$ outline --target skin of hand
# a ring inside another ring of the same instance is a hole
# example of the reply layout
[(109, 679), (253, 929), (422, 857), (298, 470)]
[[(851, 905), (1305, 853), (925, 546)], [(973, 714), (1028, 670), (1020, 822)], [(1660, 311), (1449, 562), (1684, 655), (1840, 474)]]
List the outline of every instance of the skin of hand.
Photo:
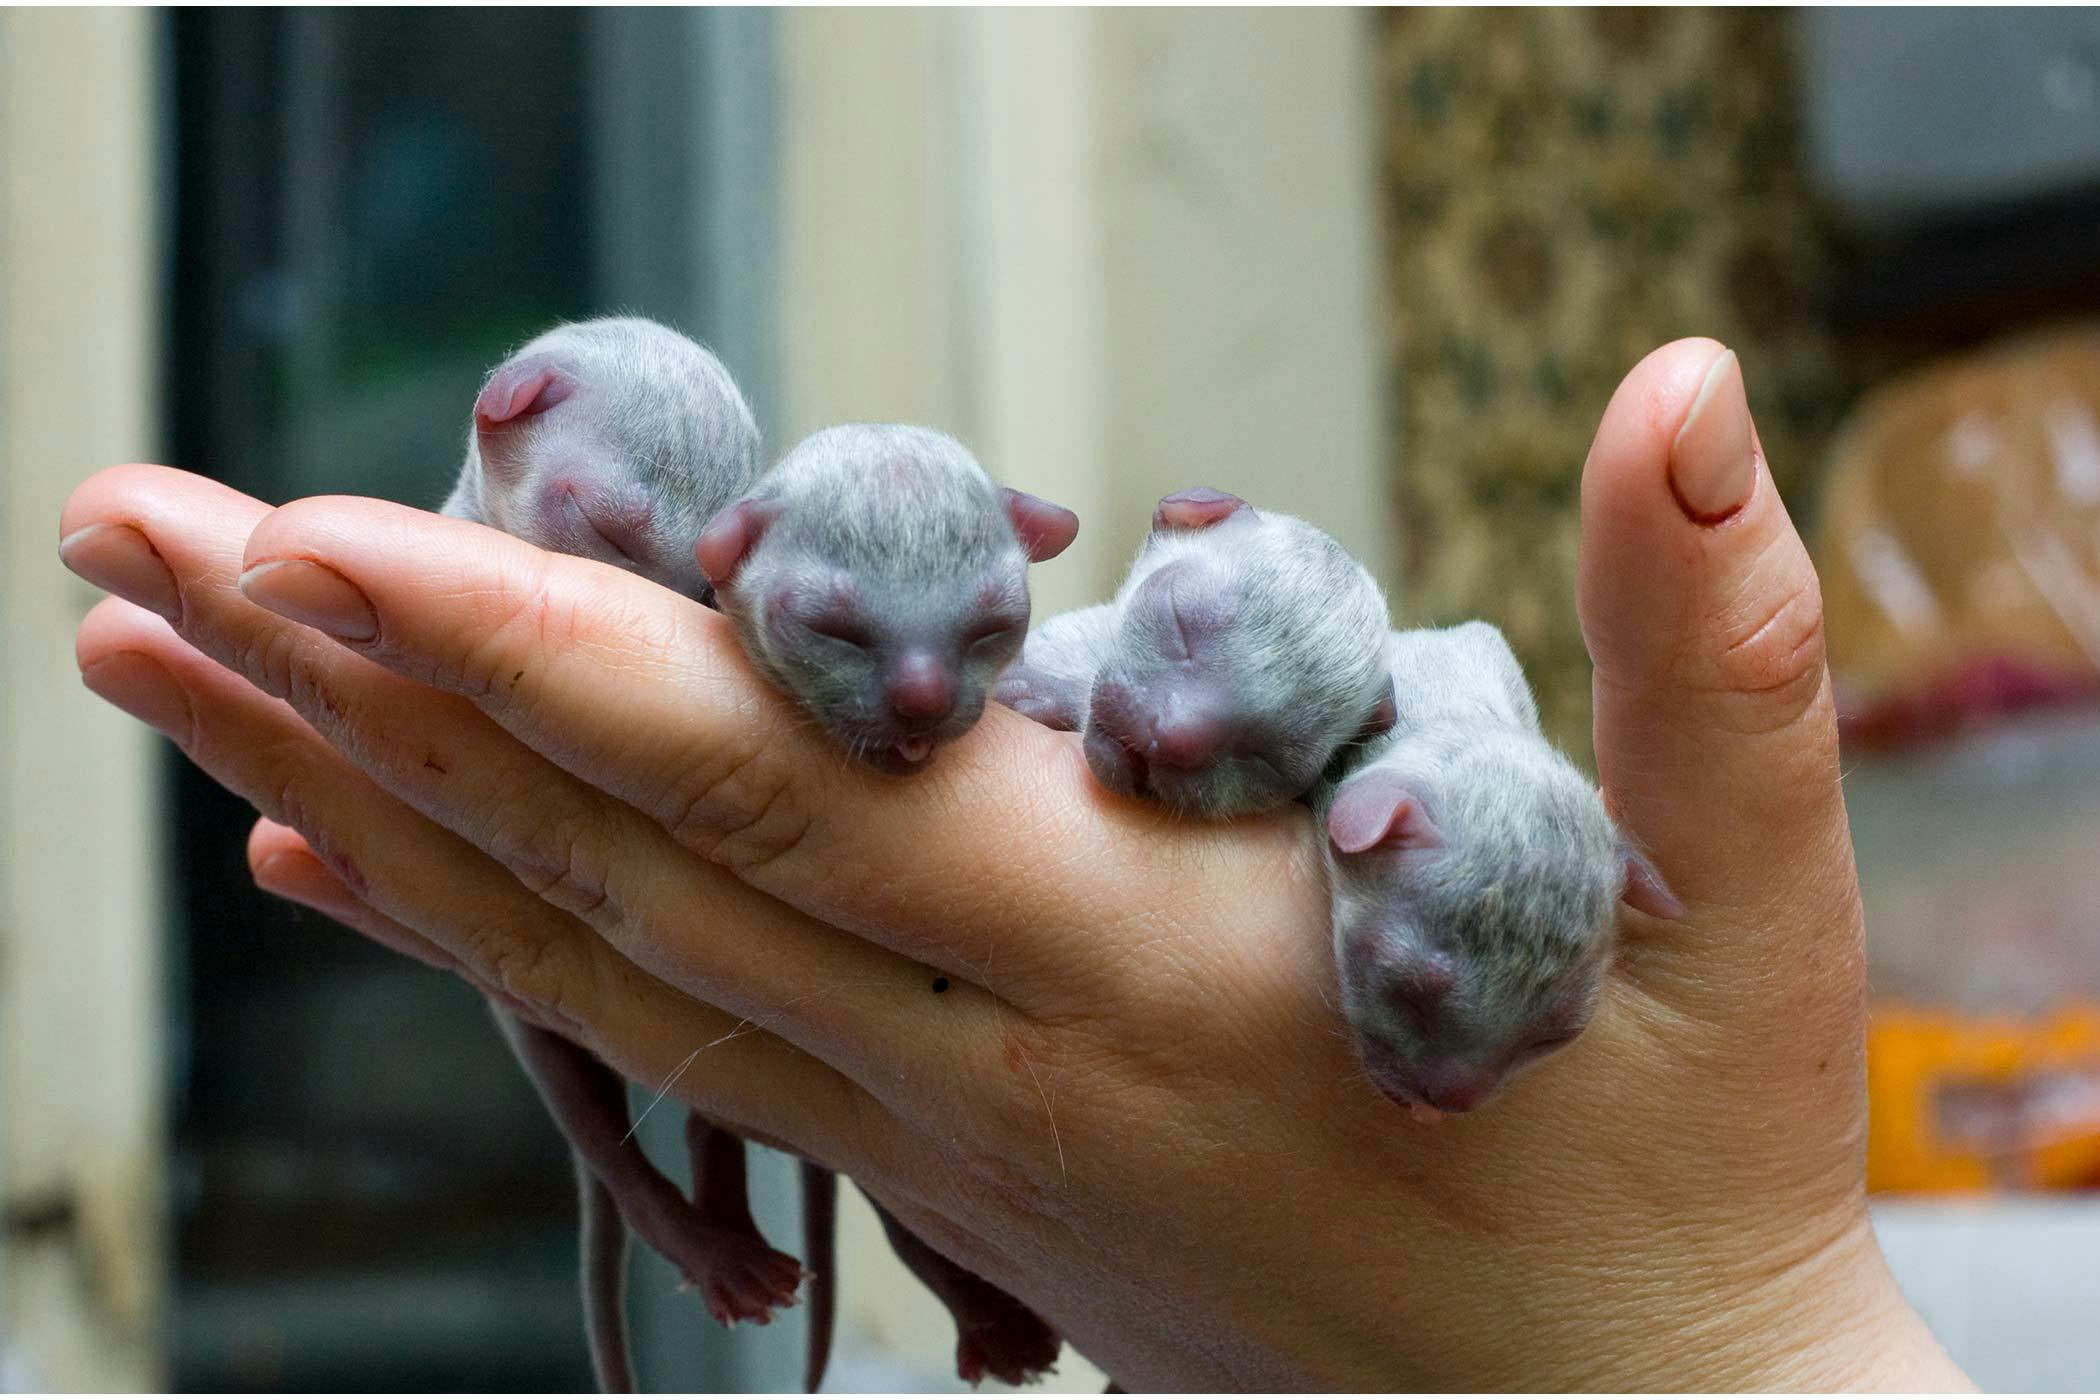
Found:
[(77, 656), (88, 687), (159, 729), (263, 813), (248, 852), (258, 883), (472, 983), (720, 1121), (849, 1173), (937, 1249), (1030, 1303), (1129, 1389), (1964, 1388), (1888, 1274), (1865, 1211), (1862, 931), (1813, 569), (1764, 468), (1734, 355), (1697, 339), (1649, 355), (1612, 398), (1583, 473), (1580, 611), (1595, 670), (1597, 756), (1609, 804), (1687, 907), (1669, 922), (1622, 910), (1621, 952), (1590, 1030), (1480, 1112), (1421, 1127), (1384, 1100), (1356, 1068), (1336, 1005), (1324, 890), (1303, 810), (1218, 825), (1178, 820), (1094, 784), (1075, 741), (995, 708), (927, 774), (901, 781), (850, 766), (758, 680), (720, 616), (605, 565), (544, 553), (483, 528), (361, 498), (316, 498), (276, 509), (169, 468), (115, 467), (82, 485), (63, 514), (64, 559), (113, 593), (79, 628)]

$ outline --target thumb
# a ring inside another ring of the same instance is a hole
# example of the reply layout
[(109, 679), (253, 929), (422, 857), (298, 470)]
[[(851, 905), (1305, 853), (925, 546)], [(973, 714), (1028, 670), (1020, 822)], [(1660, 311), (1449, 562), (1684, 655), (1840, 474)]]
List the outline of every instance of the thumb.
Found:
[(1733, 353), (1712, 340), (1683, 340), (1650, 353), (1625, 379), (1607, 409), (1583, 472), (1579, 614), (1594, 666), (1595, 740), (1600, 774), (1615, 814), (1687, 907), (1688, 917), (1669, 926), (1668, 948), (1695, 956), (1696, 981), (1712, 986), (1715, 957), (1739, 957), (1772, 969), (1771, 959), (1856, 956), (1857, 894), (1839, 777), (1834, 711), (1826, 676), (1821, 592), (1810, 559), (1772, 483), (1748, 408), (1740, 365)]

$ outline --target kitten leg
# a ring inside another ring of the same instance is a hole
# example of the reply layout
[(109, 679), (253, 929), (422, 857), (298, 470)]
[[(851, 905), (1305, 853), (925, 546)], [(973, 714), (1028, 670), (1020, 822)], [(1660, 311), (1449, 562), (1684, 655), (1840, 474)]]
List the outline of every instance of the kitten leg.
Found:
[(636, 1388), (624, 1311), (629, 1234), (613, 1199), (580, 1153), (572, 1153), (579, 1192), (581, 1228), (580, 1259), (586, 1330), (593, 1370), (600, 1392), (610, 1394), (635, 1393)]
[(834, 1172), (805, 1160), (801, 1164), (803, 1248), (812, 1277), (808, 1308), (808, 1342), (805, 1365), (805, 1390), (813, 1394), (821, 1388), (833, 1341), (837, 1297), (836, 1232), (837, 1177)]
[(958, 1328), (957, 1368), (960, 1378), (975, 1384), (988, 1375), (1011, 1385), (1025, 1385), (1052, 1368), (1061, 1348), (1061, 1338), (1046, 1322), (1025, 1305), (983, 1279), (945, 1258), (907, 1229), (879, 1204), (873, 1206), (894, 1249), (905, 1264), (948, 1308)]
[(793, 1305), (803, 1271), (795, 1260), (766, 1246), (753, 1230), (726, 1230), (712, 1223), (650, 1163), (631, 1134), (624, 1081), (579, 1046), (499, 1011), (497, 1019), (559, 1126), (613, 1200), (630, 1230), (675, 1266), (687, 1282), (699, 1290), (710, 1313), (723, 1323), (770, 1320), (772, 1309)]

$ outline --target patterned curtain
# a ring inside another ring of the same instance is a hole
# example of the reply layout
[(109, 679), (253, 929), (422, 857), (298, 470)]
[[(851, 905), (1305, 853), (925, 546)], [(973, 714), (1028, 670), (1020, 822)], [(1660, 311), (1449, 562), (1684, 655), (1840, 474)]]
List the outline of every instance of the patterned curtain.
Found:
[(1829, 430), (1855, 393), (1834, 340), (1816, 319), (1815, 294), (1833, 259), (1813, 216), (1796, 145), (1787, 14), (1778, 10), (1385, 10), (1376, 28), (1394, 434), (1392, 487), (1407, 546), (1399, 610), (1405, 621), (1437, 625), (1480, 616), (1504, 628), (1535, 682), (1548, 732), (1579, 758), (1590, 754), (1589, 667), (1575, 616), (1574, 581), (1579, 469), (1602, 408), (1622, 374), (1648, 350), (1679, 335), (1710, 334), (1737, 349), (1774, 474), (1804, 529), (1810, 481)]

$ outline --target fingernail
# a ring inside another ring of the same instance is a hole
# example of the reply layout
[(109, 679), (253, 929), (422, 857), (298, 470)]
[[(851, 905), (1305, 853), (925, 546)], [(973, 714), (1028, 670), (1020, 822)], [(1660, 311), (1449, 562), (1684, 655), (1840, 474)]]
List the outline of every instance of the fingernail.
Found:
[(82, 670), (82, 680), (92, 692), (164, 734), (186, 749), (193, 733), (193, 720), (187, 696), (170, 673), (154, 659), (137, 652), (117, 652)]
[(1750, 496), (1756, 473), (1753, 433), (1739, 361), (1732, 349), (1720, 354), (1708, 371), (1672, 447), (1670, 469), (1672, 485), (1683, 510), (1696, 521), (1715, 522), (1738, 510)]
[(80, 577), (114, 594), (153, 611), (172, 622), (179, 621), (182, 609), (179, 590), (172, 572), (142, 532), (127, 524), (99, 523), (82, 528), (64, 537), (58, 546), (62, 563)]
[(379, 629), (376, 612), (364, 594), (334, 569), (307, 560), (276, 560), (255, 565), (241, 575), (238, 582), (244, 595), (259, 606), (348, 642), (367, 642), (376, 638)]

